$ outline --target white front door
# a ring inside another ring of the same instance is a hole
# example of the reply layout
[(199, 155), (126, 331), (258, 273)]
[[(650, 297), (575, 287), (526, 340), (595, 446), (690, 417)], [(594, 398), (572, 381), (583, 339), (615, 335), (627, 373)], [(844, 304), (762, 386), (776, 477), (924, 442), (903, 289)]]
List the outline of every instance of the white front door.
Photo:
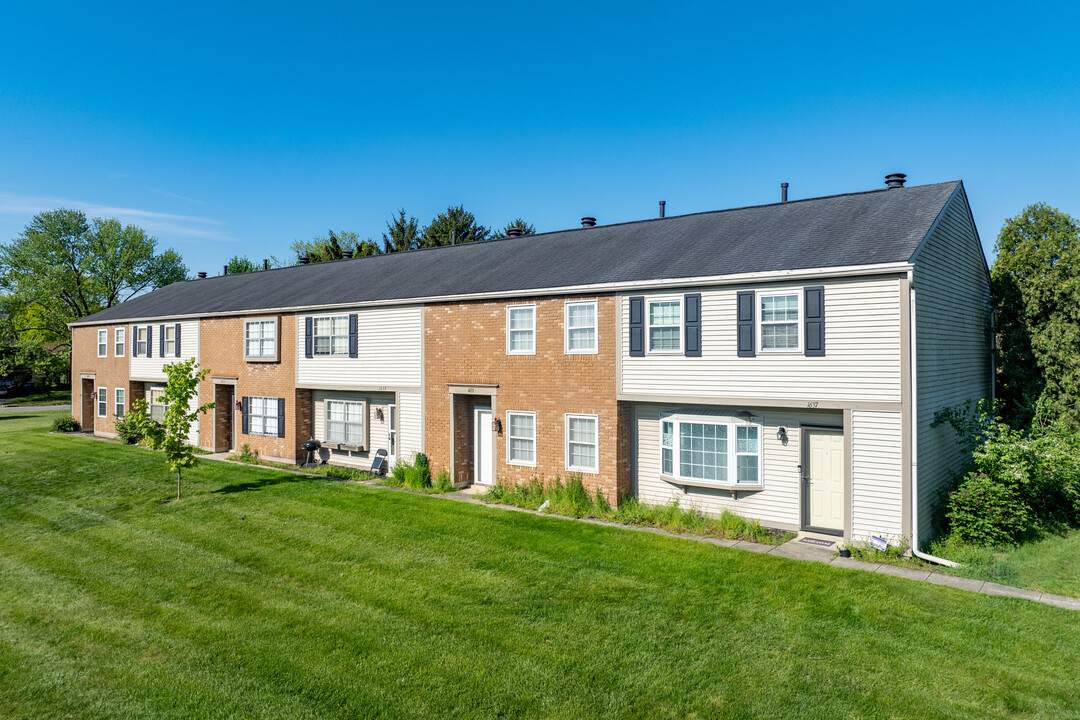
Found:
[(475, 450), (474, 466), (475, 470), (475, 483), (482, 485), (494, 485), (493, 471), (492, 432), (492, 412), (490, 408), (475, 408), (474, 434)]
[(804, 469), (808, 478), (805, 497), (808, 507), (806, 514), (809, 527), (842, 532), (844, 528), (844, 439), (842, 431), (806, 430), (808, 468)]

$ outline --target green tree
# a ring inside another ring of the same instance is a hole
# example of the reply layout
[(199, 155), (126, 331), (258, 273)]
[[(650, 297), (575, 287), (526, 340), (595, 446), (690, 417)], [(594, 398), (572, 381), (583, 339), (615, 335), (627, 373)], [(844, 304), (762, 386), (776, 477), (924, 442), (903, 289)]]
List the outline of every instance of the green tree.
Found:
[(1058, 422), (1073, 428), (1080, 427), (1080, 224), (1067, 214), (1043, 203), (1036, 203), (1006, 222), (997, 239), (997, 256), (991, 271), (998, 347), (998, 397), (1002, 400), (1004, 418), (1015, 427), (1024, 427), (1032, 423), (1043, 425)]
[(151, 448), (163, 451), (170, 469), (177, 473), (177, 499), (181, 499), (181, 486), (182, 468), (196, 466), (197, 458), (187, 440), (192, 424), (198, 420), (199, 415), (207, 412), (216, 405), (212, 401), (191, 409), (191, 402), (196, 394), (199, 382), (209, 373), (208, 369), (196, 370), (196, 360), (192, 358), (187, 361), (165, 364), (164, 369), (167, 379), (163, 397), (165, 407), (162, 423), (149, 420), (144, 401), (137, 409), (134, 402), (132, 411), (139, 418), (138, 424)]
[(401, 252), (415, 249), (420, 246), (422, 231), (415, 217), (409, 216), (406, 220), (406, 211), (402, 208), (387, 223), (387, 231), (382, 234), (383, 248), (384, 253)]
[(437, 247), (454, 243), (459, 244), (484, 241), (489, 239), (490, 233), (489, 229), (477, 223), (474, 215), (460, 206), (454, 207), (450, 206), (445, 212), (438, 214), (423, 231), (421, 237), (420, 247)]
[(310, 241), (294, 241), (291, 246), (292, 251), (298, 256), (307, 256), (311, 262), (323, 262), (343, 259), (345, 251), (351, 251), (355, 257), (359, 257), (380, 254), (379, 248), (375, 242), (369, 239), (361, 239), (357, 233), (349, 231), (328, 231), (327, 236), (316, 236)]
[(535, 227), (522, 218), (518, 217), (511, 221), (502, 229), (495, 232), (492, 238), (500, 239), (510, 236), (512, 230), (519, 230), (521, 235), (525, 236), (535, 234)]
[(232, 275), (256, 271), (258, 269), (254, 262), (245, 256), (234, 255), (229, 261), (225, 268), (227, 274)]

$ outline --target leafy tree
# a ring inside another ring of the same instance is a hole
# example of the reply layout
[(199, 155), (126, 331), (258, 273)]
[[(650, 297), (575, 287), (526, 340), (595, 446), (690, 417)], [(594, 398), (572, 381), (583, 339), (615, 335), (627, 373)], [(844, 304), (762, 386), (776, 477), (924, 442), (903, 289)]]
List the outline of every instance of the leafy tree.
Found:
[(297, 256), (307, 256), (311, 262), (323, 262), (344, 259), (343, 251), (350, 251), (357, 257), (379, 254), (379, 250), (374, 241), (367, 239), (362, 240), (357, 233), (348, 231), (328, 231), (327, 236), (316, 236), (310, 241), (294, 241), (290, 247)]
[(229, 261), (225, 269), (227, 274), (232, 275), (256, 271), (257, 267), (254, 262), (245, 256), (234, 255)]
[(156, 240), (134, 225), (122, 226), (117, 220), (96, 218), (90, 223), (80, 210), (58, 209), (37, 214), (20, 236), (0, 248), (0, 289), (6, 292), (4, 309), (10, 332), (21, 340), (32, 339), (55, 348), (70, 348), (70, 335), (66, 324), (124, 301), (144, 291), (158, 288), (186, 278), (187, 270), (178, 254), (171, 250), (156, 252)]
[(519, 217), (508, 223), (503, 229), (496, 231), (493, 237), (497, 239), (508, 237), (512, 230), (521, 230), (520, 235), (526, 236), (535, 234), (535, 227), (530, 223)]
[(181, 499), (181, 476), (183, 468), (196, 466), (197, 458), (187, 441), (192, 423), (202, 414), (215, 407), (215, 403), (209, 402), (191, 410), (190, 404), (196, 393), (199, 383), (209, 372), (208, 368), (196, 371), (196, 360), (192, 358), (186, 361), (164, 365), (167, 382), (163, 395), (165, 407), (162, 423), (151, 421), (146, 410), (145, 401), (132, 403), (132, 411), (138, 419), (136, 423), (152, 449), (163, 450), (170, 469), (177, 473), (177, 499)]
[(438, 214), (427, 227), (422, 231), (420, 247), (437, 247), (454, 243), (459, 244), (484, 241), (489, 239), (490, 233), (489, 229), (477, 223), (474, 215), (460, 206), (454, 207), (450, 206), (445, 212)]
[(50, 397), (52, 388), (56, 387), (67, 374), (70, 366), (70, 348), (65, 346), (55, 347), (42, 343), (32, 334), (5, 345), (0, 355), (0, 376), (17, 374), (20, 370), (37, 379), (46, 397)]
[(999, 349), (999, 396), (1003, 403), (1004, 418), (1015, 427), (1024, 427), (1032, 423), (1043, 425), (1059, 422), (1070, 428), (1080, 428), (1080, 224), (1067, 214), (1043, 203), (1036, 203), (1006, 222), (997, 239), (997, 256), (991, 271)]
[(420, 247), (422, 231), (416, 218), (411, 216), (406, 220), (406, 211), (402, 208), (397, 211), (397, 215), (387, 222), (387, 232), (382, 234), (383, 246), (383, 252), (387, 253), (408, 251)]

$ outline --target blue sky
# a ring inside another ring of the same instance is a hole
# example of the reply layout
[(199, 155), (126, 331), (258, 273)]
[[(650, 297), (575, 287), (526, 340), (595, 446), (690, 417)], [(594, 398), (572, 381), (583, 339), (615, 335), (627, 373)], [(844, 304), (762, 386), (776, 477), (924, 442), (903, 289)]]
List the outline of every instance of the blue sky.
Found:
[(233, 254), (287, 259), (289, 243), (335, 228), (379, 238), (391, 213), (401, 206), (424, 222), (449, 205), (463, 204), (491, 227), (521, 215), (542, 231), (573, 227), (584, 214), (606, 223), (653, 217), (664, 198), (669, 215), (776, 201), (781, 180), (791, 183), (791, 199), (880, 187), (886, 172), (907, 172), (910, 185), (963, 178), (988, 256), (1003, 220), (1039, 200), (1080, 216), (1076, 190), (1080, 155), (1080, 64), (1075, 51), (1076, 6), (955, 3), (742, 3), (469, 3), (174, 3), (95, 4), (40, 1), (4, 7), (0, 24), (0, 241), (15, 237), (38, 210), (67, 205), (138, 224), (181, 253), (191, 270), (217, 272)]

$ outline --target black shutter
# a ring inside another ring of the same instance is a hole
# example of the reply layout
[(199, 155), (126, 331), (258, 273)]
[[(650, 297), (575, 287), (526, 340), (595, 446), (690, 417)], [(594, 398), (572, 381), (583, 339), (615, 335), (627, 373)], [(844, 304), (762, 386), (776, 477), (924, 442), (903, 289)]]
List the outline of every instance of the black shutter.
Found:
[(684, 295), (684, 334), (685, 338), (684, 355), (688, 357), (701, 357), (701, 333), (702, 329), (701, 316), (701, 293), (693, 293)]
[(825, 356), (824, 299), (824, 286), (814, 286), (804, 288), (804, 311), (805, 315), (804, 334), (804, 356)]
[(629, 298), (629, 325), (630, 345), (629, 354), (633, 357), (641, 357), (645, 355), (644, 348), (644, 297), (640, 296), (633, 296)]
[(313, 358), (313, 321), (312, 317), (305, 317), (305, 358)]
[(175, 357), (181, 357), (181, 327), (180, 323), (175, 323)]
[(280, 439), (285, 437), (285, 398), (277, 398), (278, 418), (278, 422), (277, 435)]
[(131, 329), (133, 330), (132, 341), (132, 356), (137, 358), (138, 354), (138, 326), (132, 326)]
[(249, 397), (245, 396), (242, 399), (242, 434), (249, 434)]
[(737, 353), (739, 357), (755, 357), (755, 291), (739, 291), (737, 295)]
[(349, 338), (349, 358), (358, 358), (358, 337), (357, 314), (351, 314), (348, 316)]
[(165, 358), (165, 325), (159, 325), (159, 357)]
[(153, 357), (152, 348), (152, 326), (148, 325), (146, 328), (146, 342), (147, 344), (146, 357), (150, 358)]

